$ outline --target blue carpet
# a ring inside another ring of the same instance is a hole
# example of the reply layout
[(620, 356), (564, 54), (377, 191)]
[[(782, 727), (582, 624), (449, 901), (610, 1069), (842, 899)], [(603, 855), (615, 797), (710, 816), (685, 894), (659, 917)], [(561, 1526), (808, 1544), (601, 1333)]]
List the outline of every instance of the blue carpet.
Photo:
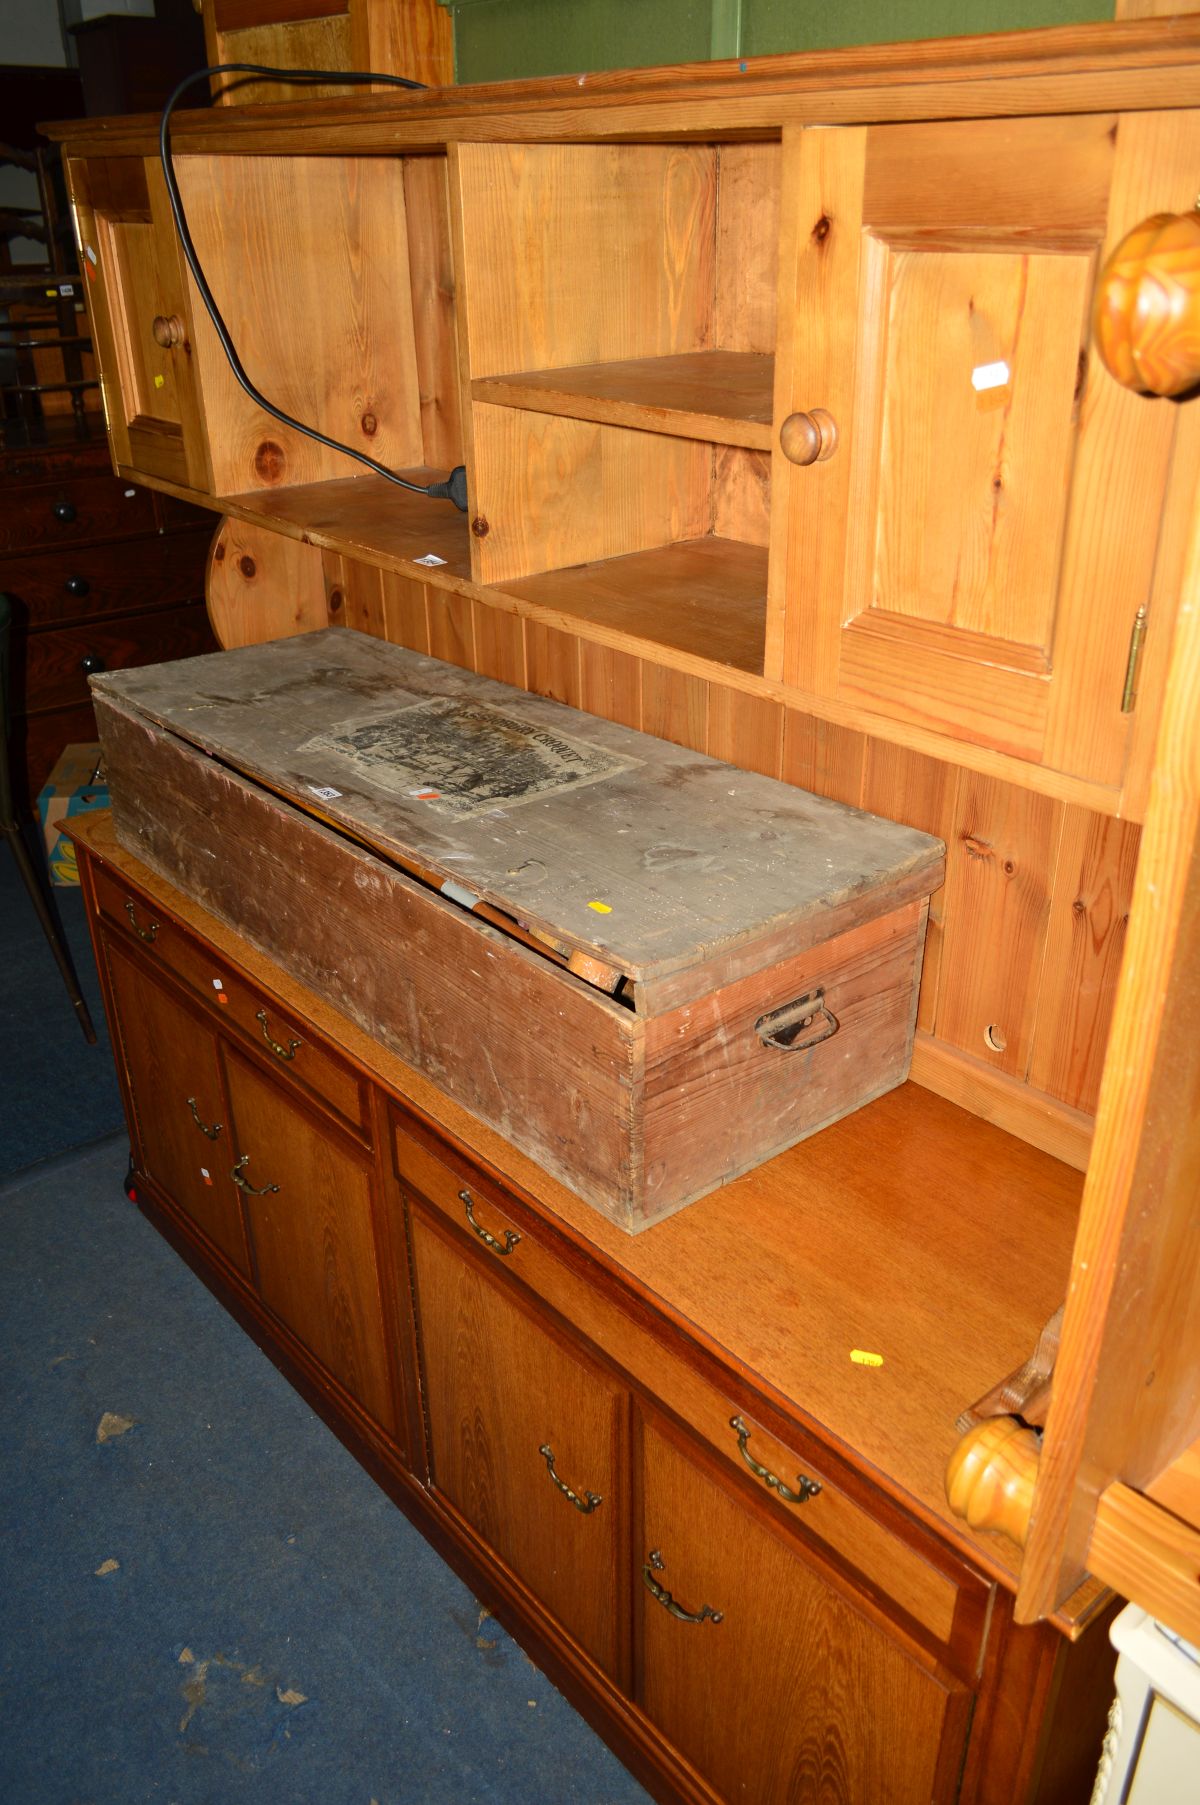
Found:
[(121, 1193), (126, 1143), (120, 1134), (1, 1184), (4, 1456), (0, 1495), (6, 1576), (0, 1594), (0, 1797), (6, 1805), (239, 1805), (497, 1805), (550, 1798), (564, 1805), (634, 1805), (648, 1797), (459, 1582)]
[(84, 1145), (120, 1127), (123, 1118), (80, 889), (60, 887), (51, 892), (99, 1038), (96, 1047), (86, 1043), (64, 984), (10, 850), (0, 846), (0, 1095), (3, 1117), (0, 1139), (0, 1174), (16, 1171), (68, 1148)]

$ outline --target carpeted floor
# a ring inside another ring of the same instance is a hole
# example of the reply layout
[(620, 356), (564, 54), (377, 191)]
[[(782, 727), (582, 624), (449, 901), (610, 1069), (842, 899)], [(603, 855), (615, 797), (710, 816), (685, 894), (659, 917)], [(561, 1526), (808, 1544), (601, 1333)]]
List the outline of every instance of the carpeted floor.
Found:
[[(42, 1156), (115, 1127), (120, 1118), (109, 1056), (86, 1047), (48, 954), (40, 974), (9, 890), (0, 894), (6, 948), (24, 946), (0, 971), (4, 1104), (0, 1150), (5, 1168), (43, 1160), (0, 1181), (0, 1370), (5, 1449), (0, 1471), (0, 1798), (4, 1805), (238, 1805), (493, 1805), (554, 1799), (565, 1805), (637, 1805), (648, 1797), (490, 1618), (122, 1194), (128, 1152), (123, 1131), (48, 1160)], [(76, 935), (83, 929), (78, 896), (62, 892), (63, 912)]]
[(57, 887), (51, 892), (99, 1037), (97, 1046), (87, 1045), (69, 997), (10, 850), (0, 846), (0, 1176), (72, 1147), (81, 1146), (121, 1126), (123, 1117), (79, 888)]

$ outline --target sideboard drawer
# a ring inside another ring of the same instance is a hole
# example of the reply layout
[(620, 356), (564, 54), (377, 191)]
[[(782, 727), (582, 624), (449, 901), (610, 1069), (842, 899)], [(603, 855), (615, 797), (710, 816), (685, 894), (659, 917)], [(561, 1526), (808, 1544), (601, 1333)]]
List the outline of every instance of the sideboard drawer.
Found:
[(146, 616), (115, 620), (100, 618), (29, 634), (26, 644), (26, 688), (38, 711), (87, 703), (89, 699), (88, 673), (187, 657), (210, 649), (211, 633), (203, 601), (196, 600)]
[(154, 609), (201, 598), (208, 534), (189, 534), (160, 535), (130, 544), (114, 541), (0, 558), (0, 590), (18, 603), (30, 631), (116, 614), (137, 614), (137, 631), (158, 658), (176, 655), (157, 641)]
[(720, 1458), (762, 1489), (782, 1516), (800, 1536), (822, 1544), (882, 1602), (900, 1609), (942, 1647), (961, 1670), (972, 1668), (982, 1644), (991, 1587), (979, 1574), (935, 1543), (918, 1525), (905, 1523), (881, 1497), (877, 1507), (866, 1508), (831, 1479), (818, 1451), (800, 1452), (764, 1428), (748, 1405), (655, 1334), (615, 1294), (598, 1267), (595, 1278), (553, 1248), (554, 1236), (530, 1211), (449, 1148), (435, 1152), (397, 1120), (392, 1131), (395, 1169), (403, 1189), (418, 1194), (515, 1282), (528, 1288), (662, 1406), (666, 1406)]
[(0, 489), (0, 550), (13, 551), (154, 534), (158, 529), (152, 493), (107, 473), (67, 474), (59, 480)]
[(104, 866), (94, 866), (97, 907), (100, 913), (130, 937), (136, 936), (177, 979), (221, 1019), (241, 1031), (285, 1075), (305, 1088), (364, 1137), (367, 1132), (368, 1119), (363, 1081), (309, 1026), (290, 1017), (267, 995), (209, 949), (196, 942), (169, 915), (137, 889), (117, 882)]

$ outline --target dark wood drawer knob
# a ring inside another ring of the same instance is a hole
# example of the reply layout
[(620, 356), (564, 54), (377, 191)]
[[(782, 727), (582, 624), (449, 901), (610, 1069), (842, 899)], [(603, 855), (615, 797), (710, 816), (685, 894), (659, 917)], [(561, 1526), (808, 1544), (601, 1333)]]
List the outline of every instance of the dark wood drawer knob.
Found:
[(814, 409), (809, 412), (795, 412), (786, 417), (780, 429), (780, 446), (786, 458), (795, 464), (804, 466), (828, 459), (836, 451), (838, 440), (838, 428), (833, 418), (825, 409)]
[(155, 317), (152, 323), (152, 333), (155, 343), (164, 350), (169, 350), (183, 343), (185, 336), (185, 329), (183, 323), (177, 315), (167, 316), (160, 315)]
[(73, 524), (77, 517), (77, 511), (74, 505), (68, 500), (63, 499), (55, 503), (52, 508), (53, 517), (61, 524)]
[(84, 597), (90, 593), (91, 586), (89, 581), (81, 575), (71, 575), (66, 578), (64, 585), (66, 592), (73, 597), (80, 598)]
[(84, 655), (80, 661), (80, 670), (86, 677), (104, 672), (106, 668), (105, 660), (101, 656), (89, 653)]

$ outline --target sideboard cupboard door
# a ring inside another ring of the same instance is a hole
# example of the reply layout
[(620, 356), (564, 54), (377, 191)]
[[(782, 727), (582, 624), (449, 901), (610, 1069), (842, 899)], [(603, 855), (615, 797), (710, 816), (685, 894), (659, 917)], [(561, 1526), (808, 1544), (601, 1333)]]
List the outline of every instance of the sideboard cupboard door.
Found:
[(81, 266), (85, 273), (114, 462), (152, 477), (207, 491), (211, 484), (193, 355), (191, 316), (183, 263), (163, 175), (156, 159), (125, 156), (73, 163), (71, 173)]
[(1191, 206), (1200, 158), (1200, 114), (1180, 112), (785, 130), (768, 676), (887, 717), (1115, 787), (1124, 774), (1131, 715), (1122, 708), (1136, 612), (1148, 603), (1178, 408), (1119, 387), (1090, 348), (1090, 313), (1097, 270), (1110, 249), (1147, 214)]
[(696, 1464), (681, 1443), (648, 1419), (643, 1425), (643, 1510), (640, 1547), (640, 1700), (647, 1714), (725, 1799), (756, 1805), (790, 1805), (804, 1798), (846, 1805), (886, 1800), (888, 1805), (938, 1805), (956, 1797), (969, 1718), (970, 1692), (862, 1608), (731, 1491)]
[(285, 1090), (227, 1044), (222, 1050), (232, 1111), (223, 1174), (240, 1192), (247, 1217), (255, 1282), (263, 1302), (354, 1400), (395, 1437), (398, 1426), (390, 1377), (375, 1230), (376, 1184), (371, 1159), (306, 1111)]
[(126, 954), (106, 930), (102, 937), (116, 1009), (120, 1050), (132, 1099), (135, 1170), (153, 1182), (166, 1203), (175, 1205), (243, 1276), (249, 1276), (249, 1260), (238, 1193), (228, 1181), (231, 1142), (214, 1034)]
[(415, 1205), (412, 1226), (420, 1344), (434, 1486), (517, 1577), (521, 1579), (608, 1675), (623, 1679), (626, 1611), (618, 1602), (618, 1572), (623, 1570), (627, 1402), (623, 1389), (519, 1302), (513, 1286), (485, 1269), (481, 1259), (459, 1252)]

